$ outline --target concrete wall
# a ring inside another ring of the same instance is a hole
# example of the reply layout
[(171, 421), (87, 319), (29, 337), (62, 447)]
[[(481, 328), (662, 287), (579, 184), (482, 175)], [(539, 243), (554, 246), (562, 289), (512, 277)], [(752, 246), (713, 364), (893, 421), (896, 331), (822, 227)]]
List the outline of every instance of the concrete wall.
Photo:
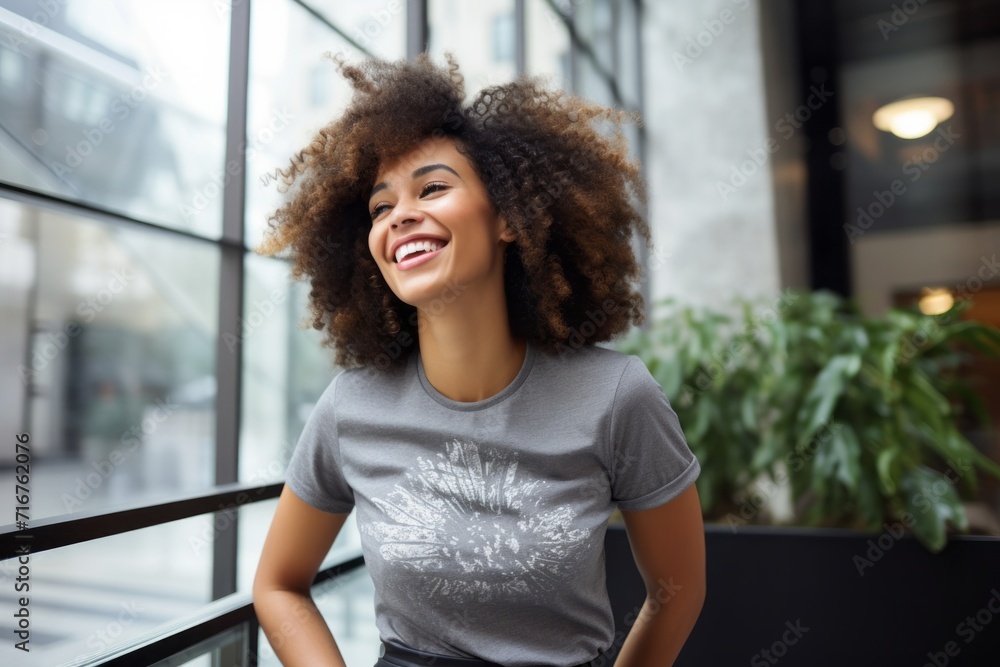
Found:
[[(761, 49), (761, 18), (757, 0), (710, 0), (697, 3), (667, 0), (644, 3), (644, 75), (651, 219), (655, 246), (649, 258), (652, 302), (670, 295), (686, 303), (725, 308), (734, 296), (772, 299), (783, 284), (804, 283), (804, 245), (801, 235), (787, 231), (801, 228), (800, 199), (788, 192), (776, 206), (776, 194), (801, 186), (803, 176), (797, 165), (796, 146), (785, 138), (790, 128), (780, 123), (784, 113), (795, 109), (781, 55), (782, 45), (769, 44), (772, 54), (767, 62)], [(785, 78), (769, 103), (783, 110), (778, 114), (770, 108), (763, 75), (769, 66)], [(790, 28), (769, 27), (768, 32), (791, 33)], [(784, 250), (779, 255), (779, 212)]]

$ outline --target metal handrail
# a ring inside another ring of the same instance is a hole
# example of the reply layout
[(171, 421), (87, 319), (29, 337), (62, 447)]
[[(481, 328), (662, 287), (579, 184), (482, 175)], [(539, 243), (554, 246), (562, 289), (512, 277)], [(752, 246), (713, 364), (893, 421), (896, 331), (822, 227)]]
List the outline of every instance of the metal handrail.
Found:
[[(189, 615), (158, 627), (131, 640), (108, 648), (103, 651), (80, 660), (65, 663), (60, 667), (132, 667), (136, 665), (148, 665), (165, 660), (242, 624), (247, 624), (248, 643), (247, 647), (246, 664), (255, 667), (258, 653), (257, 644), (257, 633), (259, 626), (253, 606), (252, 593), (236, 593), (207, 604)], [(358, 551), (355, 555), (319, 571), (313, 583), (316, 586), (364, 566), (364, 557)]]
[(29, 522), (29, 526), (22, 530), (13, 523), (0, 527), (0, 560), (72, 545), (204, 514), (221, 512), (234, 515), (241, 506), (278, 497), (283, 487), (283, 481), (261, 485), (235, 483), (213, 487), (210, 491), (188, 494), (163, 501), (63, 515)]

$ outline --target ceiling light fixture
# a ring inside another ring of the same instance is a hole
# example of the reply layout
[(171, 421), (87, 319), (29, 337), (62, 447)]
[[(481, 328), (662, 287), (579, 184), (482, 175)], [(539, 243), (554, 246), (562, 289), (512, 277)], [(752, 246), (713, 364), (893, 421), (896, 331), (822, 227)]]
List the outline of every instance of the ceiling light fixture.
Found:
[(878, 129), (892, 133), (900, 138), (913, 139), (927, 135), (940, 123), (952, 116), (954, 112), (954, 104), (944, 97), (916, 97), (897, 101), (883, 106), (876, 110), (873, 116), (873, 123)]
[(922, 295), (919, 300), (919, 309), (925, 315), (939, 315), (951, 309), (954, 304), (954, 298), (949, 289), (945, 288), (929, 288), (925, 287), (922, 291)]

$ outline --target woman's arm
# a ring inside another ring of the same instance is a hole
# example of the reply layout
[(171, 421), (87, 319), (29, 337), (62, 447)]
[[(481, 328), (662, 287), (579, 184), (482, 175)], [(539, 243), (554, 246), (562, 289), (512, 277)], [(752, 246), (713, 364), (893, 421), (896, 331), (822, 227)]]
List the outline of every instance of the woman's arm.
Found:
[(692, 485), (668, 503), (652, 509), (621, 512), (635, 561), (647, 589), (647, 596), (638, 616), (631, 614), (624, 619), (631, 627), (614, 667), (668, 667), (674, 663), (701, 612), (706, 592), (704, 527), (696, 485)]
[(313, 666), (345, 667), (345, 662), (328, 627), (311, 598), (310, 588), (318, 570), (349, 514), (333, 514), (317, 510), (299, 498), (286, 485), (281, 493), (275, 514), (264, 544), (253, 587), (254, 606), (260, 625), (284, 667)]

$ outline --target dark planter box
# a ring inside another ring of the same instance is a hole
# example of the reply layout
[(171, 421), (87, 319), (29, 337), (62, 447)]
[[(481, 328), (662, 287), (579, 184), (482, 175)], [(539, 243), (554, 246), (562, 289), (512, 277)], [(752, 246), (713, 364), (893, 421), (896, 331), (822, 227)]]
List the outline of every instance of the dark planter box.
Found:
[[(676, 663), (677, 667), (746, 665), (877, 666), (1000, 666), (1000, 537), (953, 536), (941, 554), (931, 554), (911, 536), (823, 529), (740, 526), (735, 534), (728, 526), (706, 525), (707, 595), (703, 611)], [(618, 632), (626, 633), (645, 596), (645, 589), (634, 563), (624, 526), (610, 523), (606, 536), (607, 580)]]

